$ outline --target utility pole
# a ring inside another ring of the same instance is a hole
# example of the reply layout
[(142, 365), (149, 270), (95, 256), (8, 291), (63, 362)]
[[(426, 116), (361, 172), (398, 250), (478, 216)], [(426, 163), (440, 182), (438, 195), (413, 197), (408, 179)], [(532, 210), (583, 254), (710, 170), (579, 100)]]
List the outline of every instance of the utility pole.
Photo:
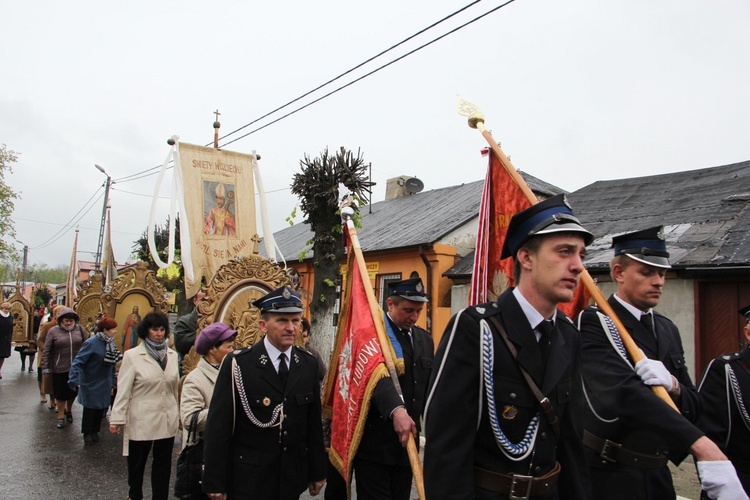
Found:
[(111, 183), (111, 178), (101, 166), (95, 164), (95, 167), (100, 171), (106, 175), (106, 183), (104, 201), (100, 228), (94, 270), (95, 273), (100, 273), (103, 239), (104, 235), (107, 211), (109, 200), (109, 194)]
[(25, 297), (26, 285), (26, 273), (28, 257), (28, 246), (19, 240), (15, 240), (19, 243), (23, 245), (23, 252), (22, 275), (22, 289), (21, 295)]

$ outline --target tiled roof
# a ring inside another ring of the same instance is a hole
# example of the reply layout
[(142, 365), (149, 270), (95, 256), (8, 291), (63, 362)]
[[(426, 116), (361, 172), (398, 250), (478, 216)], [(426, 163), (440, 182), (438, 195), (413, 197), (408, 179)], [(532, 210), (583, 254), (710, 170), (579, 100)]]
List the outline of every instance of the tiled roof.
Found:
[(740, 163), (661, 175), (595, 182), (568, 195), (571, 205), (582, 222), (597, 238), (589, 248), (587, 264), (590, 268), (605, 267), (613, 254), (610, 248), (612, 235), (664, 224), (671, 264), (677, 268), (701, 266), (750, 266), (750, 160)]
[[(412, 195), (374, 203), (370, 212), (370, 206), (365, 206), (360, 209), (363, 215), (362, 226), (357, 232), (364, 252), (369, 252), (412, 247), (436, 242), (446, 235), (477, 217), (484, 180), (418, 193)], [(307, 224), (298, 224), (273, 234), (287, 262), (297, 260), (301, 251), (310, 247), (306, 244), (314, 235)], [(522, 173), (532, 190), (546, 197), (565, 191), (527, 174)], [(313, 255), (311, 250), (304, 255), (307, 259)]]

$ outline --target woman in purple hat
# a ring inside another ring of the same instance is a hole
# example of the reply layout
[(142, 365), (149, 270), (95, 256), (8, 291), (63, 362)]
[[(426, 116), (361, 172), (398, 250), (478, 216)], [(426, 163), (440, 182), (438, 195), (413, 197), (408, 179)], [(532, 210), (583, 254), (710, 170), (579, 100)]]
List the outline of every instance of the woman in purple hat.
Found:
[[(182, 447), (200, 443), (204, 431), (210, 404), (219, 368), (225, 356), (233, 350), (233, 343), (237, 335), (237, 331), (231, 329), (226, 324), (218, 322), (206, 327), (198, 334), (194, 348), (201, 357), (197, 365), (186, 377), (183, 384), (180, 403), (180, 417), (183, 429)], [(199, 490), (188, 498), (207, 498)], [(183, 493), (175, 491), (176, 496)]]

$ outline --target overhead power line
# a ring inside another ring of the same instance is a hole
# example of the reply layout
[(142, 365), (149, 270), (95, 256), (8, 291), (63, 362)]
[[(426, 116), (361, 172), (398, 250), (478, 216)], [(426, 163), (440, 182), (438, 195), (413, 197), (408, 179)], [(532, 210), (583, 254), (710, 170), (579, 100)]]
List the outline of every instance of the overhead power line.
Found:
[[(93, 197), (103, 189), (100, 187), (76, 214), (56, 233), (43, 243), (32, 248), (35, 250), (46, 248), (57, 241), (76, 225), (80, 222), (80, 221), (94, 206), (104, 195), (103, 191), (92, 203)], [(72, 221), (78, 217), (79, 218), (74, 222)], [(90, 202), (90, 206), (86, 207)], [(80, 214), (80, 217), (77, 216)]]
[(434, 43), (452, 34), (502, 8), (516, 0), (509, 0), (504, 3), (465, 23), (435, 38), (375, 69), (327, 93), (322, 96), (279, 117), (236, 138), (221, 145), (223, 147), (238, 141), (250, 135), (282, 120), (334, 94), (386, 68)]
[[(411, 35), (335, 77), (276, 108), (240, 127), (220, 137), (220, 140), (229, 137), (271, 115), (287, 107), (336, 81), (389, 52), (420, 35), (430, 30), (481, 2), (483, 0), (476, 0)], [(402, 56), (370, 73), (351, 82), (322, 97), (283, 116), (267, 124), (224, 144), (225, 146), (245, 137), (285, 118), (345, 88), (415, 52), (481, 18), (515, 0), (510, 0), (504, 4), (441, 36)], [(162, 165), (156, 166), (115, 180), (115, 182), (128, 182), (155, 175)], [(211, 142), (205, 146), (211, 146)]]
[(404, 39), (333, 78), (296, 98), (274, 109), (246, 124), (226, 134), (219, 139), (222, 140), (285, 108), (347, 75), (409, 41), (457, 15), (483, 0), (475, 0), (467, 5)]

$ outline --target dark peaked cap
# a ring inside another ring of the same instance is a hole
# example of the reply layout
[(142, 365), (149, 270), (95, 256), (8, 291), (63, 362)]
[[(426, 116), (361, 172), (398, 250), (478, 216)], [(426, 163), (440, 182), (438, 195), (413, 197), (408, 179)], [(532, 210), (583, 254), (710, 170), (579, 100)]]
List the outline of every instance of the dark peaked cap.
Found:
[(254, 301), (253, 305), (259, 309), (263, 313), (267, 312), (276, 313), (299, 313), (303, 312), (303, 308), (300, 294), (287, 285), (285, 285)]
[(388, 284), (389, 292), (389, 296), (397, 296), (416, 302), (428, 302), (429, 300), (427, 295), (424, 291), (424, 287), (420, 278), (413, 278), (396, 282), (392, 282)]
[(628, 233), (617, 236), (612, 239), (612, 244), (615, 256), (623, 254), (635, 260), (645, 264), (666, 269), (671, 268), (668, 258), (668, 254), (663, 230), (663, 226), (656, 226), (651, 228)]
[(738, 311), (740, 315), (744, 316), (745, 320), (749, 323), (750, 323), (750, 305), (747, 305)]
[(531, 238), (535, 236), (560, 232), (573, 232), (580, 233), (587, 246), (594, 240), (594, 235), (584, 228), (573, 212), (564, 194), (560, 194), (549, 198), (514, 215), (509, 224), (501, 255), (501, 259), (515, 256), (518, 250)]

